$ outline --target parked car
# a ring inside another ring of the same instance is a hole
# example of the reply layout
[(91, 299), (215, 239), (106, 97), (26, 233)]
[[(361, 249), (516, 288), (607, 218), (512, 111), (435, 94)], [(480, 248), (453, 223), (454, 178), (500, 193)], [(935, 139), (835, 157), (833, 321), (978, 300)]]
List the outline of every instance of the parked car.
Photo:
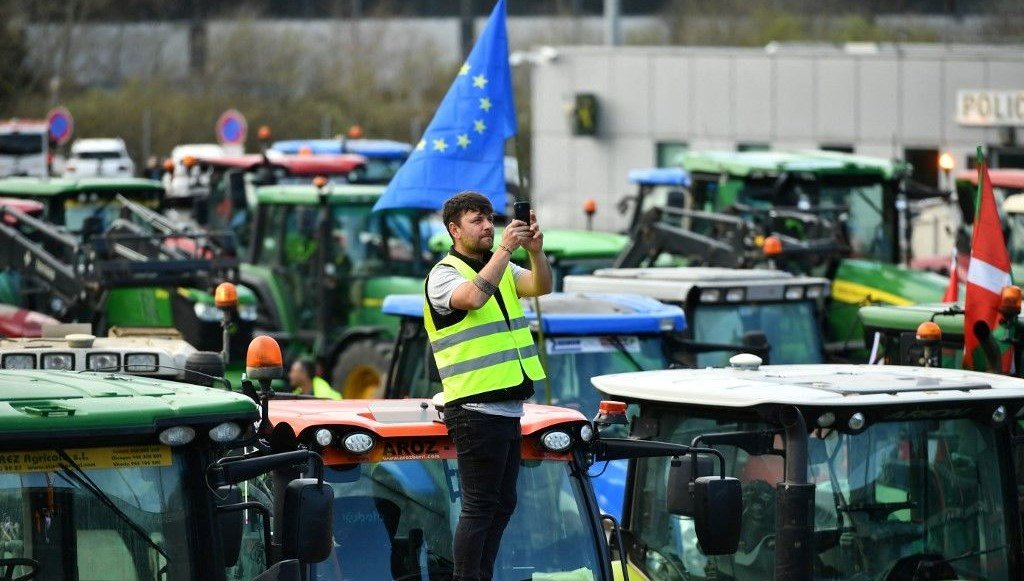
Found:
[(70, 177), (132, 177), (135, 173), (135, 165), (129, 155), (124, 140), (120, 138), (86, 138), (77, 140), (71, 145), (70, 156), (65, 163), (64, 170), (64, 175)]

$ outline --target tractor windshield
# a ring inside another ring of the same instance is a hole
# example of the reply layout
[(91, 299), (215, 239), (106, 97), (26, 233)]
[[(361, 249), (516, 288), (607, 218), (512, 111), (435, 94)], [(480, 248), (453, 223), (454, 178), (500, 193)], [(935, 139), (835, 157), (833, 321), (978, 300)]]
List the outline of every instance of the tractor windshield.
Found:
[(776, 207), (792, 208), (818, 215), (834, 224), (844, 224), (845, 237), (853, 257), (891, 262), (895, 258), (896, 222), (889, 195), (890, 187), (878, 177), (830, 176), (819, 179), (799, 179), (791, 178), (780, 183), (779, 180), (747, 180), (737, 199), (740, 203), (755, 209), (763, 210)]
[[(770, 346), (769, 361), (773, 364), (822, 363), (822, 341), (813, 301), (795, 301), (784, 303), (716, 304), (700, 304), (695, 308), (690, 322), (696, 342), (742, 345), (744, 334), (751, 332), (764, 332)], [(728, 359), (733, 353), (724, 351), (698, 354), (697, 366), (701, 368), (711, 366), (720, 367), (728, 364)]]
[(163, 445), (105, 448), (0, 452), (0, 567), (17, 564), (15, 578), (28, 573), (39, 579), (67, 580), (106, 579), (166, 579), (193, 578), (198, 574), (191, 559), (189, 503), (183, 481), (184, 459)]
[[(94, 234), (104, 231), (117, 219), (120, 214), (122, 207), (114, 198), (112, 194), (106, 195), (84, 193), (65, 198), (63, 204), (63, 224), (70, 232)], [(162, 193), (158, 190), (147, 191), (127, 192), (121, 194), (129, 199), (152, 210), (158, 210)]]
[[(316, 580), (389, 579), (443, 580), (452, 577), (452, 538), (461, 508), (457, 463), (453, 459), (387, 461), (326, 469), (325, 479), (334, 487), (334, 550), (327, 560), (316, 565)], [(519, 475), (517, 509), (505, 532), (495, 566), (494, 581), (548, 578), (544, 573), (569, 573), (573, 579), (598, 578), (601, 572), (597, 542), (603, 542), (603, 534), (592, 521), (585, 501), (583, 485), (566, 460), (523, 460)]]
[[(1009, 471), (997, 450), (995, 433), (991, 425), (966, 418), (884, 422), (873, 424), (857, 434), (821, 429), (811, 433), (808, 476), (816, 485), (814, 516), (815, 579), (908, 579), (926, 569), (934, 579), (1009, 580), (1006, 523), (1008, 504), (1001, 475)], [(650, 490), (654, 493), (634, 496), (638, 504), (633, 523), (639, 542), (649, 547), (646, 567), (660, 579), (693, 579), (724, 578), (750, 581), (773, 578), (776, 498), (775, 485), (782, 480), (784, 463), (780, 455), (751, 456), (735, 447), (722, 446), (729, 474), (741, 480), (744, 504), (743, 523), (738, 553), (723, 557), (706, 557), (698, 550), (692, 520), (665, 513), (666, 460), (643, 460), (638, 467), (637, 490)], [(767, 428), (761, 423), (736, 424), (671, 412), (660, 419), (660, 434), (671, 434), (671, 441), (687, 442), (700, 433)]]

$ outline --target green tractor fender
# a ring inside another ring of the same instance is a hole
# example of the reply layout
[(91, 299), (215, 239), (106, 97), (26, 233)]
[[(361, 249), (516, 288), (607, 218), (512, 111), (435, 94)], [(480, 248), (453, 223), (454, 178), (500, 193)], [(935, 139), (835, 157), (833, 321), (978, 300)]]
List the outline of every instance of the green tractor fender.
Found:
[(355, 326), (346, 328), (336, 338), (335, 342), (325, 349), (324, 365), (329, 374), (331, 386), (342, 394), (345, 399), (383, 398), (385, 381), (390, 365), (393, 342), (385, 328), (373, 326)]

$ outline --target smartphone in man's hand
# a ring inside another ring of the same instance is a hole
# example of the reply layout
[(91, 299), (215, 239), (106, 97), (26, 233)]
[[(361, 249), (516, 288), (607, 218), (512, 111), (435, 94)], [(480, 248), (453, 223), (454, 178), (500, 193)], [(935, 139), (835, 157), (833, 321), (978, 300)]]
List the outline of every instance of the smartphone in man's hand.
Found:
[(513, 215), (514, 219), (524, 221), (528, 226), (530, 223), (530, 213), (531, 207), (530, 202), (515, 202), (513, 208)]

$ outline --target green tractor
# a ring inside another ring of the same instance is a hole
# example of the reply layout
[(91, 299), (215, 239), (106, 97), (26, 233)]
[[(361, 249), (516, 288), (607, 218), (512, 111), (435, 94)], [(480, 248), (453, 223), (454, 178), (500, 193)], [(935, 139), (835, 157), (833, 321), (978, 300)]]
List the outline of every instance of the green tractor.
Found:
[[(680, 157), (681, 166), (690, 173), (692, 184), (685, 196), (678, 196), (678, 219), (696, 224), (707, 215), (724, 215), (756, 225), (738, 242), (748, 248), (760, 246), (777, 266), (830, 279), (832, 283), (828, 313), (827, 337), (829, 353), (840, 355), (858, 349), (862, 333), (856, 310), (866, 304), (904, 305), (940, 300), (947, 280), (936, 274), (910, 270), (904, 266), (909, 260), (910, 223), (903, 183), (910, 167), (905, 163), (827, 151), (691, 151)], [(742, 228), (719, 218), (699, 232), (706, 244), (688, 257), (696, 264), (711, 254), (706, 250)], [(782, 242), (775, 248), (765, 241), (772, 236)], [(787, 246), (794, 246), (793, 257), (787, 256)], [(642, 196), (635, 207), (645, 209)]]
[[(292, 480), (276, 514), (272, 499), (253, 498), (237, 485), (260, 474), (298, 463), (306, 465), (315, 455), (294, 452), (251, 458), (224, 455), (256, 442), (255, 422), (260, 410), (250, 398), (224, 390), (114, 373), (43, 370), (0, 370), (0, 568), (5, 579), (189, 579), (219, 581), (242, 579), (304, 579), (301, 569), (326, 557), (330, 547), (330, 516), (334, 497), (322, 494), (325, 485), (315, 479)], [(270, 531), (272, 513), (283, 534), (272, 538)]]
[(249, 254), (241, 269), (241, 280), (259, 295), (258, 329), (275, 337), (289, 354), (313, 353), (325, 367), (332, 386), (348, 398), (378, 397), (383, 390), (383, 379), (390, 360), (391, 345), (398, 327), (397, 320), (381, 313), (381, 306), (386, 295), (422, 292), (423, 280), (435, 261), (426, 243), (440, 225), (432, 213), (421, 210), (391, 210), (375, 213), (371, 211), (385, 186), (330, 184), (320, 185), (285, 185), (256, 187), (256, 203)]
[[(11, 204), (0, 204), (0, 254), (2, 302), (29, 307), (64, 321), (90, 322), (101, 335), (113, 328), (175, 328), (198, 350), (221, 351), (225, 313), (216, 304), (212, 287), (237, 278), (238, 260), (234, 237), (228, 233), (207, 232), (176, 224), (157, 213), (163, 190), (158, 181), (132, 179), (50, 180), (10, 179), (0, 181), (4, 199), (31, 199), (43, 204), (42, 216), (25, 212)], [(251, 335), (256, 315), (255, 295), (245, 287), (237, 288), (237, 307), (230, 321), (231, 347), (228, 360), (238, 362)]]
[[(907, 306), (870, 306), (862, 308), (859, 313), (865, 334), (865, 345), (871, 349), (870, 363), (963, 369), (965, 314), (961, 303), (929, 303)], [(974, 359), (973, 369), (997, 373), (1002, 371), (1004, 362), (1013, 360), (1013, 374), (1019, 376), (1024, 357), (1024, 323), (1020, 316), (1019, 288), (1007, 287), (1004, 291), (1004, 300), (998, 324), (993, 330), (983, 326), (977, 328), (975, 333), (979, 340), (979, 349)]]

